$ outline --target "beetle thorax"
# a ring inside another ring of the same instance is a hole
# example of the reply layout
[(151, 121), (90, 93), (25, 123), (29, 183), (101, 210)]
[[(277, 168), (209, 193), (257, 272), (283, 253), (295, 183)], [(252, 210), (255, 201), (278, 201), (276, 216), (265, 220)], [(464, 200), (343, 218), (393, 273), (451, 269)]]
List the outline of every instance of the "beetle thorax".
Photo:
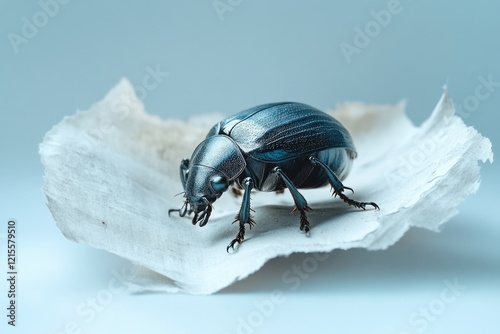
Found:
[(201, 210), (215, 201), (242, 172), (246, 165), (244, 158), (237, 144), (230, 138), (224, 135), (215, 135), (207, 138), (196, 148), (190, 160), (186, 182), (185, 197), (194, 212)]

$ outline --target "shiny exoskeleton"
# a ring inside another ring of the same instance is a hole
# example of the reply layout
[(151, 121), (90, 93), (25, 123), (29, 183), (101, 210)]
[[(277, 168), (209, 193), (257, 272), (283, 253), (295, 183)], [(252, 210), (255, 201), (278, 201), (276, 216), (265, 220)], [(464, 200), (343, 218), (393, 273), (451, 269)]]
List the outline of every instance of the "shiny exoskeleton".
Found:
[(178, 210), (180, 215), (193, 214), (192, 224), (203, 226), (208, 222), (212, 209), (212, 204), (231, 186), (245, 190), (240, 210), (235, 219), (239, 224), (239, 230), (236, 236), (228, 245), (227, 251), (244, 240), (246, 223), (251, 227), (254, 223), (251, 213), (250, 202), (250, 194), (251, 190), (268, 191), (281, 191), (288, 187), (295, 203), (294, 211), (300, 212), (300, 230), (308, 233), (311, 228), (305, 212), (311, 210), (298, 188), (315, 188), (330, 184), (333, 188), (333, 192), (349, 205), (364, 209), (368, 204), (379, 210), (378, 205), (372, 202), (360, 202), (350, 199), (343, 193), (345, 189), (353, 190), (344, 186), (341, 181), (347, 176), (351, 168), (353, 159), (357, 156), (355, 146), (349, 133), (342, 124), (332, 117), (316, 109), (304, 104), (287, 102), (256, 106), (236, 114), (221, 121), (210, 130), (206, 138), (194, 151), (191, 158), (182, 160), (180, 167), (180, 177), (184, 190), (184, 205)]

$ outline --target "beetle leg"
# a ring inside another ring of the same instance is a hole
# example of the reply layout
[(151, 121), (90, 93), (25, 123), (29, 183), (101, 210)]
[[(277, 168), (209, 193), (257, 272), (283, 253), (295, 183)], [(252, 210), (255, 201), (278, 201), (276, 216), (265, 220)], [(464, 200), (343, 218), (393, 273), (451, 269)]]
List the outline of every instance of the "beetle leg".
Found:
[(183, 186), (184, 191), (186, 190), (187, 172), (188, 174), (190, 160), (188, 159), (182, 159), (181, 162), (179, 171), (180, 175), (180, 179)]
[(300, 230), (308, 234), (310, 230), (310, 225), (305, 212), (312, 210), (308, 205), (306, 200), (287, 176), (283, 172), (279, 167), (274, 167), (273, 172), (278, 174), (285, 183), (291, 194), (293, 198), (295, 203), (295, 207), (292, 212), (295, 212), (297, 209), (300, 213)]
[[(180, 165), (179, 172), (181, 181), (184, 191), (174, 196), (176, 196), (181, 194), (185, 194), (186, 188), (187, 175), (189, 170), (189, 166), (190, 160), (188, 159), (182, 159)], [(183, 217), (187, 214), (185, 213), (191, 214), (193, 209), (189, 208), (188, 210), (188, 203), (186, 200), (180, 209), (169, 209), (168, 212), (169, 217), (172, 212), (179, 212), (179, 217)]]
[(231, 247), (234, 251), (234, 246), (236, 243), (240, 244), (243, 242), (245, 234), (245, 224), (249, 224), (250, 228), (254, 223), (253, 219), (251, 215), (250, 200), (250, 193), (253, 188), (253, 180), (248, 176), (243, 182), (245, 190), (243, 196), (242, 204), (239, 213), (237, 214), (233, 223), (239, 221), (239, 229), (238, 233), (234, 239), (230, 243), (227, 247), (227, 253)]
[(376, 203), (372, 202), (360, 202), (350, 199), (342, 192), (346, 189), (353, 191), (350, 187), (345, 187), (329, 166), (322, 161), (313, 157), (309, 157), (311, 162), (320, 166), (326, 174), (328, 178), (330, 183), (334, 190), (334, 194), (339, 197), (346, 203), (350, 206), (353, 206), (365, 210), (367, 205), (371, 205), (378, 210), (380, 209)]
[(187, 211), (188, 211), (188, 203), (186, 200), (181, 207), (180, 209), (169, 209), (168, 212), (169, 218), (172, 211), (173, 212), (179, 212), (179, 215), (180, 217), (184, 217), (185, 216)]

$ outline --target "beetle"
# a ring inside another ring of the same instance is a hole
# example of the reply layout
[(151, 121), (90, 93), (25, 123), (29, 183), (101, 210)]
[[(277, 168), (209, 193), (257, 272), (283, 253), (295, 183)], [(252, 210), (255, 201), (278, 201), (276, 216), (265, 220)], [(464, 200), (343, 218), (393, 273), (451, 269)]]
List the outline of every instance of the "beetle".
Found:
[(379, 206), (373, 202), (359, 202), (351, 199), (344, 194), (344, 190), (353, 190), (340, 182), (348, 175), (357, 152), (350, 134), (341, 123), (331, 116), (305, 104), (290, 102), (280, 102), (260, 105), (240, 112), (221, 121), (212, 127), (204, 140), (195, 149), (190, 159), (182, 159), (180, 166), (180, 179), (183, 187), (184, 202), (180, 209), (169, 209), (169, 214), (173, 211), (178, 212), (181, 217), (194, 214), (192, 221), (193, 225), (205, 226), (210, 218), (213, 203), (231, 186), (244, 191), (241, 207), (233, 222), (239, 222), (239, 229), (236, 236), (226, 248), (227, 252), (244, 241), (246, 223), (250, 228), (256, 223), (251, 215), (250, 192), (254, 190), (269, 192), (282, 192), (286, 187), (291, 192), (295, 205), (294, 211), (300, 212), (300, 230), (309, 235), (310, 227), (306, 212), (312, 210), (298, 188), (317, 188), (330, 184), (333, 189), (333, 193), (349, 205), (365, 210), (368, 205), (379, 210)]

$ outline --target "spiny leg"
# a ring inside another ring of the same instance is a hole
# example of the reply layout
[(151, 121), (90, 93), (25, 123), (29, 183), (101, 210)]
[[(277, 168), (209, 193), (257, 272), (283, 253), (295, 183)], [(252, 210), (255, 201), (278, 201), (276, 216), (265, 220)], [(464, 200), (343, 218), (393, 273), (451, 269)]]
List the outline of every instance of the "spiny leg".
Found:
[(342, 199), (346, 203), (350, 206), (353, 206), (365, 210), (367, 205), (371, 205), (378, 210), (380, 209), (376, 203), (372, 202), (360, 202), (350, 199), (342, 192), (346, 189), (353, 191), (350, 187), (345, 187), (339, 179), (331, 169), (330, 167), (320, 160), (313, 157), (310, 157), (311, 162), (320, 166), (327, 175), (330, 183), (334, 190), (334, 194)]
[(251, 212), (250, 203), (250, 193), (253, 188), (253, 180), (248, 176), (243, 182), (245, 190), (243, 196), (242, 204), (239, 213), (237, 214), (233, 223), (239, 221), (239, 229), (238, 233), (235, 238), (231, 241), (227, 247), (227, 253), (231, 247), (234, 251), (234, 246), (236, 243), (240, 244), (243, 242), (245, 234), (245, 224), (249, 224), (250, 228), (254, 222), (250, 212)]
[(308, 205), (306, 200), (287, 176), (283, 172), (279, 167), (276, 167), (272, 170), (279, 175), (286, 185), (290, 192), (293, 198), (295, 203), (295, 207), (292, 212), (298, 210), (300, 213), (300, 230), (308, 234), (310, 230), (310, 225), (305, 212), (312, 210)]

